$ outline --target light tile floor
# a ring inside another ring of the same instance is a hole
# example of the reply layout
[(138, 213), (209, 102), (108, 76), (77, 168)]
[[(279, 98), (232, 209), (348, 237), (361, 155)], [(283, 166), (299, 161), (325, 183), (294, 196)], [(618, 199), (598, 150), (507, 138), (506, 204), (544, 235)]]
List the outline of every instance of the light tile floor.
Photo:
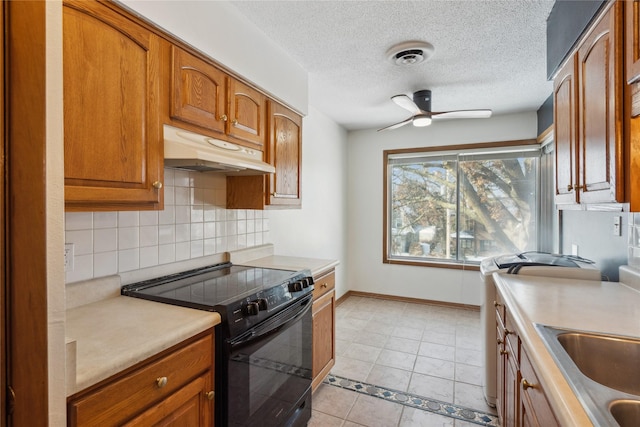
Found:
[[(336, 308), (336, 363), (331, 373), (336, 376), (438, 400), (495, 415), (495, 409), (487, 406), (482, 393), (482, 369), (480, 311), (476, 310), (351, 296)], [(312, 427), (342, 426), (346, 427), (361, 426), (375, 427), (446, 426), (452, 427), (475, 426), (476, 424), (452, 418), (327, 384), (321, 384), (313, 395), (313, 415), (308, 425)]]

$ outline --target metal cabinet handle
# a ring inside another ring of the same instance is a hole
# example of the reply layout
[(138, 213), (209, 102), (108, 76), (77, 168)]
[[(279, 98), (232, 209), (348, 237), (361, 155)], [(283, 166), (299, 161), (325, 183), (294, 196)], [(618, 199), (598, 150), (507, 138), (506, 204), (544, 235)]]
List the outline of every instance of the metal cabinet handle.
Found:
[(159, 190), (160, 189), (164, 186), (163, 185), (161, 182), (158, 181), (154, 181), (152, 185), (154, 188)]
[(205, 395), (208, 400), (213, 400), (215, 396), (215, 392), (214, 391), (210, 391), (205, 394)]
[(505, 334), (504, 332), (505, 337), (508, 335), (515, 333), (514, 332), (507, 329), (505, 329)]
[(327, 288), (328, 286), (328, 284), (326, 283), (322, 283), (321, 286), (321, 288)]
[(226, 122), (228, 120), (228, 116), (225, 114), (224, 114), (219, 117), (220, 122), (221, 121)]
[(493, 304), (495, 308), (502, 306), (502, 304), (496, 301), (494, 301)]
[(530, 388), (535, 388), (535, 385), (530, 383), (524, 378), (523, 378), (521, 382), (524, 390), (526, 390)]
[(503, 355), (507, 355), (509, 352), (507, 350), (503, 349), (501, 351), (500, 349), (500, 354)]
[(168, 381), (167, 377), (158, 377), (156, 380), (156, 384), (158, 388), (162, 388), (166, 385)]
[(238, 125), (238, 120), (236, 119), (235, 118), (232, 122), (233, 125), (236, 126)]
[(497, 340), (497, 344), (500, 345), (501, 345), (505, 342), (501, 339), (499, 337)]

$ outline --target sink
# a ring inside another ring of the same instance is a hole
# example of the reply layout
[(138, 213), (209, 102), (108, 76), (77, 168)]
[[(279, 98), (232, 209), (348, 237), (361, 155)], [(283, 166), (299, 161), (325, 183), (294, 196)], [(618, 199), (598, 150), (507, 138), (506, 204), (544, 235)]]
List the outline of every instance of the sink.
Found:
[(636, 395), (640, 395), (640, 372), (638, 368), (640, 361), (640, 340), (628, 338), (581, 332), (562, 332), (557, 335), (557, 339), (572, 360), (584, 375), (601, 384), (619, 391)]
[(609, 409), (614, 418), (621, 427), (634, 427), (640, 425), (640, 400), (619, 400), (611, 403)]
[(619, 336), (593, 332), (566, 329), (537, 324), (535, 327), (557, 365), (594, 424), (600, 426), (640, 426), (640, 354), (640, 338)]

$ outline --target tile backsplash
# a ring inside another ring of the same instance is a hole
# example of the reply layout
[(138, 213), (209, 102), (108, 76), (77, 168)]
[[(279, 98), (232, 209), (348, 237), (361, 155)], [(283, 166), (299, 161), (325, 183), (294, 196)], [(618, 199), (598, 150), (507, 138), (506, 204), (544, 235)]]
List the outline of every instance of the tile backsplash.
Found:
[(628, 265), (636, 267), (640, 267), (640, 213), (629, 213), (629, 234), (628, 257)]
[(191, 172), (166, 168), (164, 172), (165, 207), (163, 211), (79, 212), (68, 212), (65, 216), (65, 243), (74, 243), (74, 270), (65, 273), (67, 283), (90, 279), (244, 248), (262, 244), (268, 240), (269, 224), (267, 212), (258, 210), (226, 210), (226, 178), (222, 174)]

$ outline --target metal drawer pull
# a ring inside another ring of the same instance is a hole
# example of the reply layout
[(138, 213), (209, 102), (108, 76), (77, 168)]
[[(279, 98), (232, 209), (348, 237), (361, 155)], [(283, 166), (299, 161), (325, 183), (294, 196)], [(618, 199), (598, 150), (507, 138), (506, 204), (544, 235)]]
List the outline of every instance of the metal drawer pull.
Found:
[(503, 355), (507, 355), (508, 353), (508, 351), (503, 349), (501, 351), (500, 349), (500, 354)]
[(206, 393), (206, 396), (208, 400), (213, 400), (215, 396), (215, 392), (214, 391), (210, 391)]
[(327, 288), (328, 286), (328, 284), (326, 283), (322, 283), (321, 286), (321, 288)]
[(524, 390), (527, 390), (529, 388), (535, 388), (535, 385), (531, 384), (524, 378), (523, 378), (521, 382)]
[(166, 385), (168, 381), (167, 377), (159, 377), (156, 379), (156, 383), (158, 387), (158, 388), (162, 388)]
[(158, 189), (160, 189), (164, 186), (163, 185), (161, 182), (157, 181), (156, 181), (152, 183), (153, 188), (160, 190)]
[(507, 329), (505, 329), (505, 338), (508, 335), (515, 333), (514, 332)]
[(493, 303), (496, 308), (502, 305), (502, 304), (496, 301), (493, 302)]

